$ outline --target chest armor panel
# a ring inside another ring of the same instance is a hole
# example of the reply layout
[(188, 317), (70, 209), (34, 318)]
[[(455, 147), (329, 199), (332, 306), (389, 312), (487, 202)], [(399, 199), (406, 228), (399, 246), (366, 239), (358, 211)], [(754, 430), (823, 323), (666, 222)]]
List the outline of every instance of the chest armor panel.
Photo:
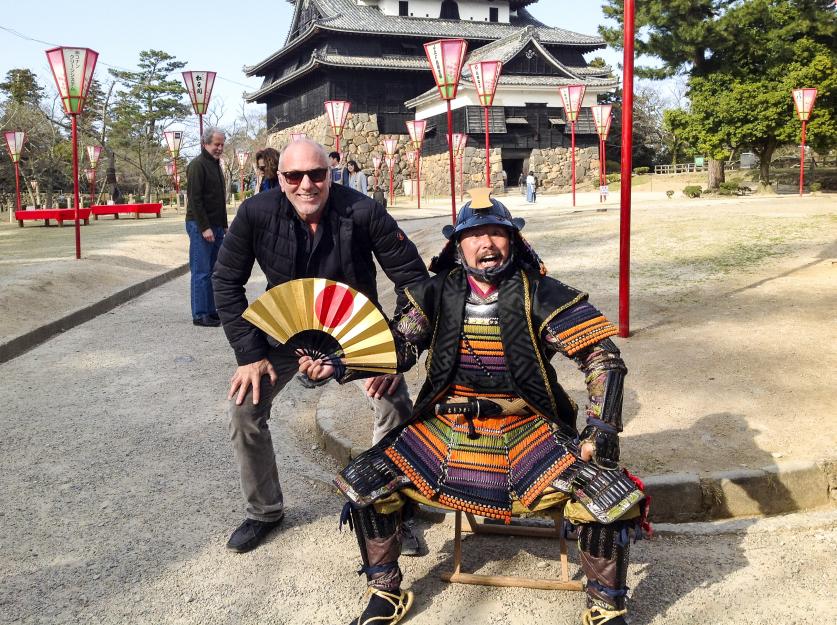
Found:
[(454, 384), (494, 393), (513, 391), (500, 333), (499, 316), (498, 291), (493, 292), (484, 298), (472, 291), (466, 301), (462, 331), (460, 337), (457, 369), (453, 380)]

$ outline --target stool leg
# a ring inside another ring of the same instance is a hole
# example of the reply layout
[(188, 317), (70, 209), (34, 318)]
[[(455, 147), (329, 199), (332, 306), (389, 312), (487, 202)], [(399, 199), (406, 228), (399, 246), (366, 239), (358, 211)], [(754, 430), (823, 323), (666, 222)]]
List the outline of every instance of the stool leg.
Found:
[(462, 530), (462, 512), (458, 509), (455, 513), (455, 529), (454, 552), (454, 574), (458, 574), (461, 572)]

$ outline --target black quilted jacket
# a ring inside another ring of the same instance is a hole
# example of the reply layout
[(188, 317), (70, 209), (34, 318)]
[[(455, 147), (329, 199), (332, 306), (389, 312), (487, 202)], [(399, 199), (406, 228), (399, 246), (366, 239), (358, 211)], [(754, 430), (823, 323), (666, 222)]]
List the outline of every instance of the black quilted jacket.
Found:
[[(214, 268), (213, 283), (216, 306), (228, 339), (234, 350), (239, 365), (255, 362), (267, 356), (269, 345), (264, 333), (240, 317), (248, 305), (244, 288), (250, 276), (255, 260), (266, 275), (269, 288), (296, 278), (295, 267), (297, 243), (293, 227), (294, 209), (281, 190), (277, 188), (254, 196), (242, 203), (225, 237)], [(374, 200), (347, 187), (332, 184), (324, 219), (329, 220), (330, 232), (335, 240), (334, 253), (339, 254), (343, 280), (377, 303), (376, 270), (373, 255), (396, 288), (400, 305), (403, 301), (403, 289), (427, 278), (428, 274), (415, 246), (399, 228), (394, 219)], [(337, 279), (342, 277), (324, 275), (319, 277)]]

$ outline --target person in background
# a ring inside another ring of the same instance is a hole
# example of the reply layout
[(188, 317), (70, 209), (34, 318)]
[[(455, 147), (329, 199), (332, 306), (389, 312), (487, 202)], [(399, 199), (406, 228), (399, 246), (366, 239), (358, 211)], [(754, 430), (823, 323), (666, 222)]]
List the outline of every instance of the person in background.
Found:
[(374, 200), (380, 204), (386, 209), (387, 203), (387, 199), (385, 194), (379, 185), (376, 184), (374, 188), (373, 194), (372, 196)]
[(368, 195), (368, 188), (367, 177), (360, 169), (356, 161), (352, 160), (347, 161), (348, 177), (348, 186), (365, 195)]
[(278, 151), (269, 147), (256, 152), (256, 161), (260, 182), (258, 186), (258, 192), (268, 191), (279, 186), (278, 171), (278, 165), (280, 156)]
[(343, 185), (348, 185), (348, 170), (345, 168), (340, 166), (341, 157), (339, 153), (335, 151), (333, 151), (328, 154), (330, 166), (332, 183)]
[(526, 193), (526, 176), (525, 174), (522, 170), (521, 173), (519, 177), (518, 183), (520, 190), (521, 195), (525, 195)]
[(526, 199), (527, 203), (536, 203), (536, 197), (537, 179), (535, 176), (533, 171), (529, 171), (528, 175), (526, 178)]
[(221, 325), (216, 309), (211, 278), (216, 259), (228, 226), (226, 207), (226, 183), (220, 163), (225, 143), (225, 132), (212, 126), (206, 128), (201, 139), (202, 145), (201, 153), (187, 165), (188, 198), (185, 225), (190, 241), (189, 262), (191, 274), (191, 310), (194, 325), (204, 327), (217, 327)]

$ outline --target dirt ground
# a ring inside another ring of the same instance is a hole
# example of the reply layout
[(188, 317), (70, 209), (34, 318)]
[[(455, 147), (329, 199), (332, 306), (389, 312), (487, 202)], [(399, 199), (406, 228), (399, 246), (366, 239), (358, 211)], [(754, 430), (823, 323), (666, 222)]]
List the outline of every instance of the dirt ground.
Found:
[(137, 219), (123, 217), (117, 220), (107, 216), (80, 228), (82, 258), (76, 261), (74, 225), (68, 222), (61, 226), (42, 227), (42, 222), (28, 221), (23, 229), (4, 221), (0, 226), (0, 320), (0, 342), (4, 342), (124, 288), (188, 261), (188, 243), (183, 222), (183, 214), (167, 208), (159, 219), (148, 216)]
[[(360, 612), (363, 581), (354, 574), (360, 560), (352, 533), (336, 531), (341, 501), (329, 483), (337, 467), (313, 444), (312, 410), (319, 393), (291, 383), (277, 401), (271, 424), (287, 509), (286, 523), (260, 549), (242, 556), (225, 551), (224, 542), (242, 517), (243, 506), (227, 432), (224, 396), (234, 364), (221, 330), (192, 327), (188, 312), (188, 277), (181, 277), (0, 365), (0, 511), (0, 623), (61, 624), (305, 625), (346, 623)], [(645, 472), (694, 467), (708, 461), (761, 466), (782, 457), (815, 457), (834, 451), (834, 400), (829, 377), (834, 369), (834, 269), (837, 202), (830, 198), (673, 202), (642, 196), (634, 201), (632, 337), (620, 342), (630, 369), (626, 399), (626, 457)], [(660, 625), (765, 624), (810, 625), (833, 622), (837, 523), (833, 510), (784, 517), (662, 527), (658, 539), (634, 544), (628, 579), (632, 624)], [(111, 287), (145, 259), (159, 265), (184, 256), (185, 237), (179, 217), (95, 225), (82, 231), (93, 255), (96, 232), (103, 233), (96, 260), (72, 262), (72, 230), (24, 228), (22, 239), (17, 228), (1, 228), (0, 298), (4, 315), (38, 320), (77, 305), (76, 290), (93, 297), (102, 280), (81, 281), (96, 268), (115, 266)], [(449, 522), (420, 528), (431, 554), (403, 561), (406, 585), (418, 599), (405, 623), (412, 625), (469, 622), (484, 624), (576, 623), (584, 602), (581, 594), (447, 585), (437, 575), (451, 566), (452, 528)], [(616, 317), (618, 212), (597, 212), (591, 201), (574, 213), (564, 198), (543, 198), (537, 206), (518, 210), (529, 221), (525, 233), (539, 249), (556, 277), (585, 289), (608, 315)], [(468, 571), (554, 575), (556, 545), (534, 540), (466, 540), (464, 565)], [(437, 251), (442, 217), (404, 223), (426, 255)], [(25, 271), (35, 281), (43, 264), (62, 271), (23, 305), (14, 299)], [(577, 372), (571, 367), (560, 370), (573, 394), (584, 396)], [(260, 276), (253, 276), (251, 296), (261, 291)]]

